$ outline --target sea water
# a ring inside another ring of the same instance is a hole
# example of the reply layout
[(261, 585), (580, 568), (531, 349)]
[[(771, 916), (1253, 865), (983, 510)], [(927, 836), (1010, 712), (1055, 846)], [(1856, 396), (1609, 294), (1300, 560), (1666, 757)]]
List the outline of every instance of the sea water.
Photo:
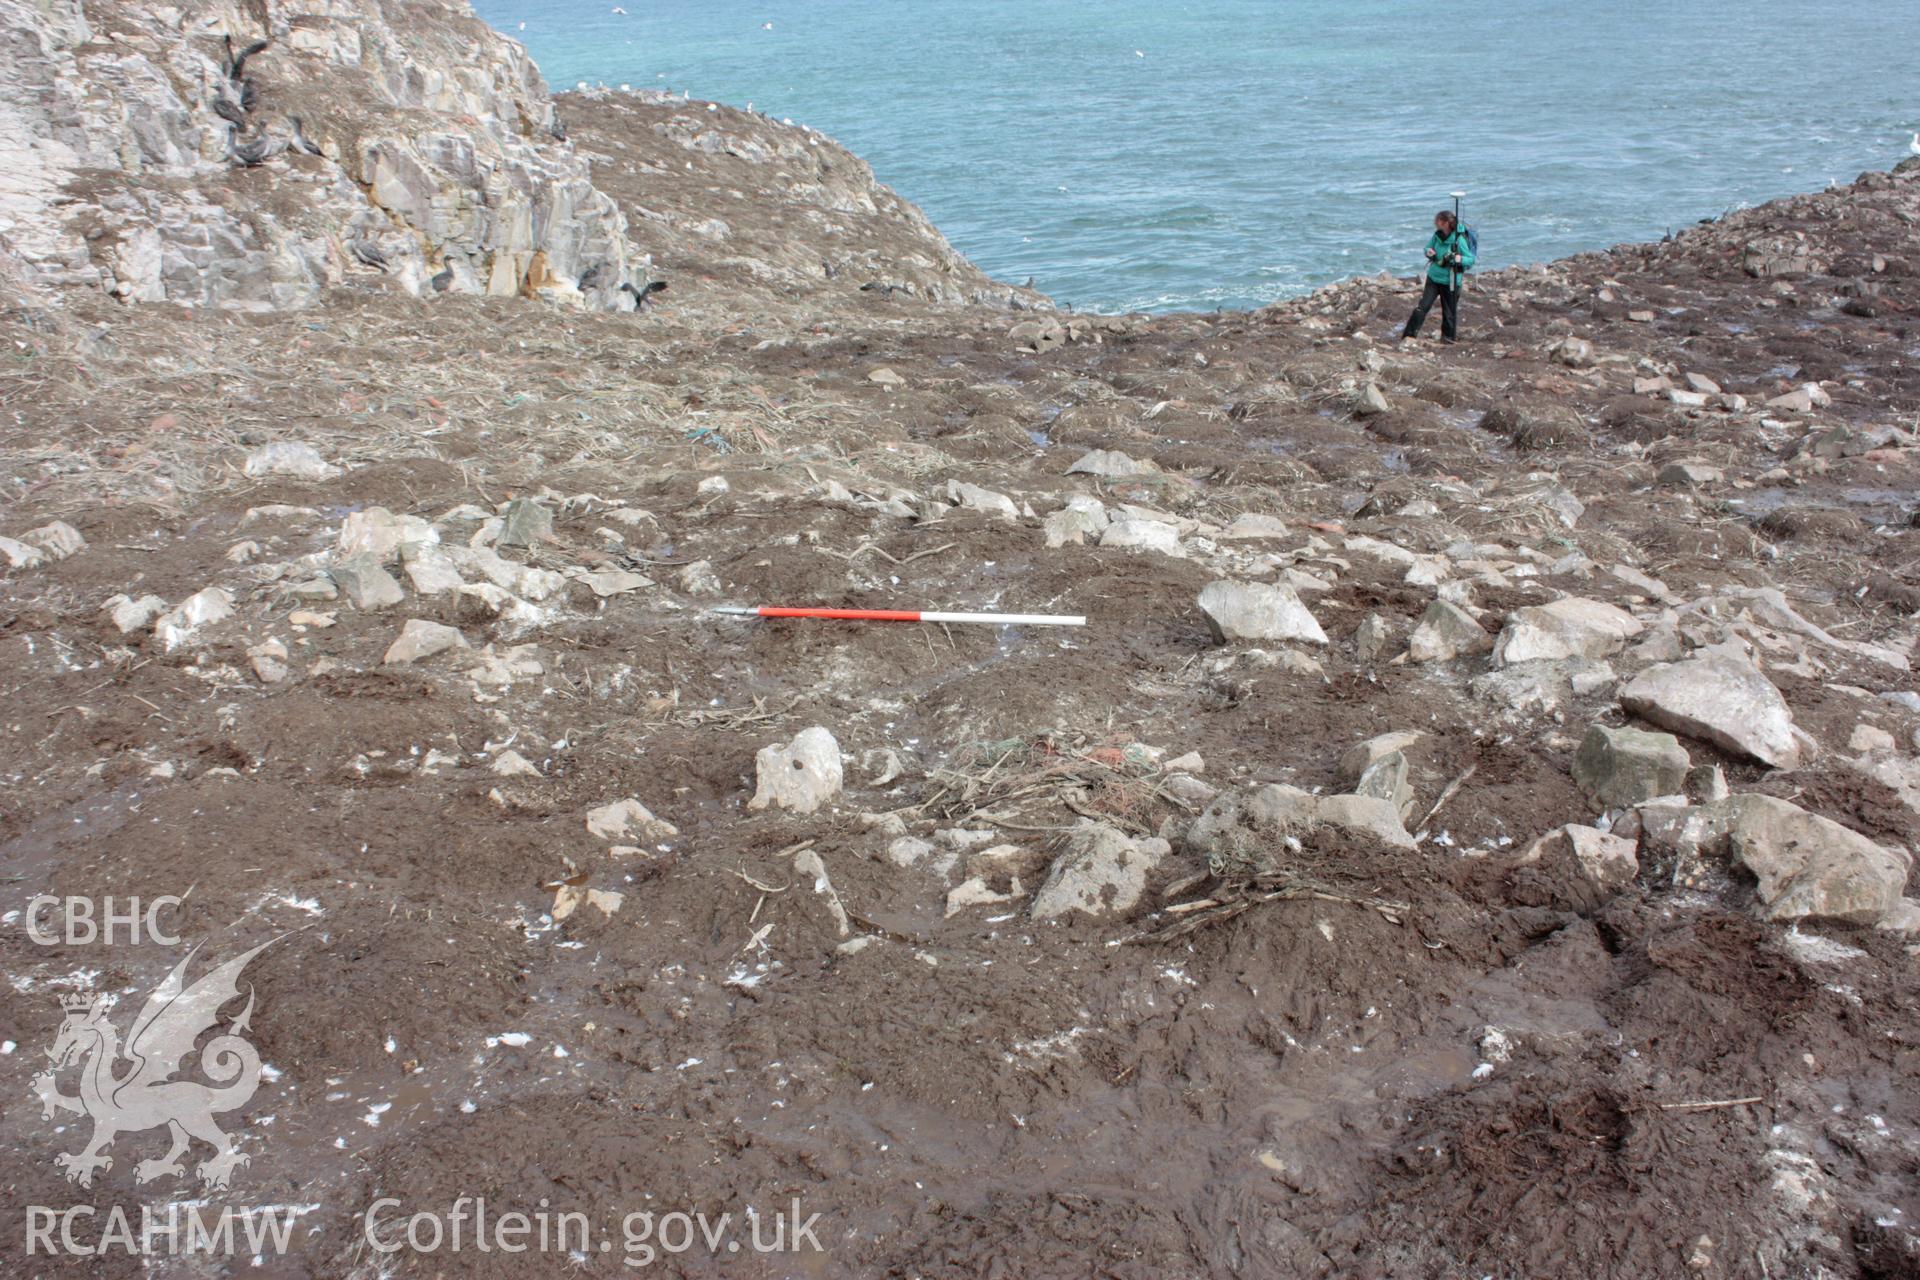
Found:
[(1415, 271), (1433, 214), (1460, 188), (1487, 267), (1527, 263), (1660, 235), (1738, 206), (1844, 181), (1901, 159), (1920, 120), (1920, 0), (1593, 0), (1492, 0), (1454, 4), (1380, 0), (577, 0), (475, 0), (481, 16), (528, 47), (557, 91), (585, 82), (682, 91), (817, 127), (861, 155), (983, 269), (1089, 311), (1249, 308), (1354, 274)]

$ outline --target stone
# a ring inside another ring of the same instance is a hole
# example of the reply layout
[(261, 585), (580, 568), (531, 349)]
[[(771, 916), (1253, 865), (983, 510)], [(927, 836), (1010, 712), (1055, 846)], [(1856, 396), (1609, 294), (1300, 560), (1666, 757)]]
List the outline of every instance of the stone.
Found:
[(1184, 558), (1178, 528), (1172, 524), (1150, 519), (1129, 517), (1112, 521), (1101, 534), (1100, 546), (1150, 550), (1178, 558)]
[(1647, 805), (1640, 810), (1642, 846), (1676, 855), (1675, 881), (1683, 884), (1697, 878), (1706, 859), (1726, 859), (1754, 875), (1756, 905), (1762, 918), (1782, 921), (1831, 920), (1871, 925), (1898, 909), (1911, 861), (1906, 851), (1886, 848), (1838, 823), (1772, 796), (1742, 793), (1713, 804), (1689, 806)]
[(1684, 408), (1702, 409), (1708, 406), (1709, 397), (1701, 393), (1676, 388), (1667, 392), (1667, 398), (1672, 404)]
[(233, 614), (233, 599), (224, 589), (210, 586), (188, 598), (155, 620), (152, 633), (169, 652), (186, 641), (202, 626), (221, 621)]
[(500, 547), (531, 547), (542, 542), (553, 540), (553, 516), (551, 510), (533, 498), (521, 497), (510, 501), (502, 513), (500, 530), (494, 541)]
[(372, 555), (360, 554), (334, 563), (328, 571), (333, 581), (357, 609), (371, 611), (389, 607), (404, 600), (404, 593), (397, 580), (392, 577)]
[(891, 841), (887, 847), (885, 857), (890, 864), (903, 869), (912, 867), (930, 858), (937, 852), (937, 846), (925, 840), (908, 836), (902, 836)]
[(1157, 472), (1159, 468), (1152, 463), (1139, 461), (1119, 451), (1094, 449), (1087, 452), (1067, 468), (1066, 474), (1083, 474), (1106, 478), (1121, 478)]
[(1068, 849), (1058, 857), (1035, 895), (1030, 912), (1035, 920), (1050, 920), (1077, 911), (1101, 920), (1126, 916), (1139, 904), (1152, 873), (1173, 850), (1166, 840), (1155, 838), (1135, 839), (1105, 824), (1083, 823), (1070, 834)]
[(346, 559), (365, 554), (381, 565), (391, 563), (401, 556), (402, 549), (410, 544), (431, 545), (440, 542), (439, 531), (421, 517), (395, 514), (384, 507), (373, 507), (348, 514), (343, 523), (336, 547), (336, 559)]
[(1722, 393), (1723, 389), (1717, 382), (1705, 375), (1695, 372), (1689, 372), (1684, 375), (1684, 379), (1690, 389), (1697, 392), (1709, 395), (1718, 395)]
[(709, 560), (701, 559), (682, 567), (675, 579), (681, 591), (693, 597), (715, 598), (724, 594), (724, 588)]
[(257, 478), (278, 475), (317, 481), (335, 478), (342, 474), (342, 468), (327, 463), (312, 445), (302, 442), (281, 441), (268, 444), (250, 451), (243, 464), (244, 473), (249, 477)]
[(1428, 736), (1422, 731), (1395, 731), (1379, 735), (1357, 744), (1343, 752), (1338, 761), (1338, 773), (1343, 785), (1352, 786), (1377, 761), (1389, 755), (1403, 753)]
[(1521, 663), (1474, 677), (1469, 689), (1476, 698), (1499, 704), (1511, 712), (1548, 715), (1557, 718), (1577, 695), (1575, 685), (1592, 692), (1609, 687), (1615, 680), (1613, 669), (1605, 662), (1577, 658), (1558, 661), (1540, 660)]
[(1809, 392), (1801, 388), (1771, 398), (1763, 402), (1766, 408), (1778, 411), (1804, 414), (1812, 412), (1815, 407), (1813, 399)]
[(956, 480), (948, 480), (947, 495), (950, 502), (964, 509), (981, 512), (1012, 520), (1019, 518), (1019, 507), (1005, 494)]
[(1105, 507), (1096, 499), (1082, 495), (1069, 500), (1066, 507), (1048, 517), (1042, 526), (1046, 544), (1050, 548), (1057, 548), (1068, 544), (1081, 545), (1090, 537), (1097, 540), (1110, 523)]
[(290, 674), (287, 662), (288, 651), (284, 643), (277, 639), (270, 639), (249, 647), (247, 652), (251, 666), (260, 682), (268, 684), (284, 682)]
[(1564, 597), (1547, 605), (1523, 607), (1512, 612), (1493, 647), (1493, 663), (1502, 667), (1521, 662), (1579, 657), (1598, 659), (1613, 655), (1645, 627), (1628, 612), (1610, 604), (1579, 597)]
[(1362, 667), (1372, 666), (1384, 651), (1390, 637), (1388, 623), (1377, 613), (1368, 613), (1355, 629), (1353, 640), (1355, 662)]
[(388, 648), (383, 658), (383, 665), (404, 665), (455, 648), (467, 648), (468, 644), (461, 632), (455, 628), (426, 620), (410, 619), (403, 626), (401, 633)]
[(1368, 766), (1354, 785), (1354, 794), (1386, 801), (1392, 805), (1402, 823), (1409, 817), (1414, 803), (1414, 793), (1410, 783), (1410, 764), (1405, 755), (1396, 751), (1383, 756)]
[(1537, 868), (1562, 883), (1561, 891), (1554, 896), (1575, 910), (1591, 910), (1616, 893), (1632, 884), (1639, 871), (1636, 842), (1590, 826), (1571, 824), (1553, 830), (1533, 841), (1513, 864), (1513, 868)]
[(1212, 872), (1225, 878), (1270, 875), (1282, 870), (1281, 860), (1289, 843), (1323, 825), (1366, 836), (1397, 850), (1412, 850), (1415, 846), (1393, 802), (1376, 797), (1351, 794), (1321, 797), (1281, 783), (1233, 789), (1220, 794), (1189, 827), (1183, 840), (1188, 852), (1205, 857)]
[(1561, 339), (1550, 346), (1546, 352), (1557, 362), (1572, 368), (1587, 368), (1595, 364), (1595, 351), (1592, 343), (1585, 339), (1570, 336)]
[(1391, 403), (1376, 383), (1368, 382), (1356, 388), (1351, 397), (1351, 408), (1355, 416), (1363, 418), (1377, 416), (1391, 412), (1393, 407)]
[(455, 591), (465, 583), (449, 556), (437, 546), (421, 543), (408, 543), (403, 546), (402, 560), (409, 583), (417, 594), (429, 596)]
[(491, 772), (498, 776), (511, 777), (541, 777), (538, 768), (518, 752), (511, 749), (506, 749), (496, 754), (491, 761), (489, 767)]
[(115, 626), (123, 635), (147, 628), (155, 618), (168, 610), (167, 602), (159, 596), (147, 595), (136, 600), (124, 595), (117, 595), (109, 600), (106, 607)]
[(1237, 640), (1293, 640), (1319, 644), (1328, 643), (1326, 634), (1290, 586), (1217, 580), (1206, 587), (1197, 600), (1207, 619), (1217, 644)]
[(596, 597), (604, 599), (638, 590), (653, 585), (652, 579), (630, 570), (614, 567), (608, 567), (581, 573), (578, 580), (588, 587)]
[(1784, 698), (1760, 670), (1749, 663), (1721, 654), (1704, 654), (1678, 662), (1651, 667), (1635, 678), (1621, 692), (1621, 704), (1627, 711), (1665, 729), (1707, 741), (1726, 750), (1776, 768), (1794, 769), (1802, 760), (1803, 748)]
[(652, 814), (648, 808), (636, 798), (628, 798), (596, 807), (585, 814), (585, 824), (590, 834), (609, 842), (628, 841), (655, 843), (679, 835), (678, 828)]
[(1454, 604), (1436, 599), (1426, 607), (1409, 641), (1407, 656), (1410, 661), (1421, 662), (1448, 661), (1460, 656), (1490, 652), (1494, 645), (1494, 639), (1471, 614)]
[(1682, 794), (1691, 761), (1686, 751), (1672, 734), (1614, 727), (1591, 725), (1575, 756), (1571, 775), (1587, 798), (1604, 809), (1633, 806), (1658, 797)]
[(891, 388), (904, 385), (906, 380), (902, 375), (889, 367), (882, 366), (869, 371), (867, 375), (867, 381), (883, 387)]
[(1896, 749), (1896, 740), (1890, 732), (1872, 725), (1860, 724), (1855, 727), (1849, 738), (1848, 749), (1859, 754), (1868, 754), (1892, 752)]
[(1719, 469), (1697, 461), (1676, 461), (1664, 465), (1657, 474), (1656, 483), (1665, 487), (1689, 488), (1722, 482), (1724, 475)]
[(1223, 540), (1252, 540), (1281, 539), (1289, 536), (1288, 526), (1279, 517), (1258, 513), (1243, 513), (1232, 521), (1220, 535)]
[(46, 554), (42, 549), (9, 537), (0, 537), (0, 554), (5, 556), (10, 567), (14, 569), (26, 569), (37, 568), (46, 562)]
[(87, 549), (88, 544), (82, 535), (69, 524), (58, 520), (23, 533), (20, 541), (38, 548), (53, 560), (60, 561)]
[(1015, 900), (1020, 896), (1020, 881), (1016, 878), (1012, 880), (1011, 892), (1001, 893), (992, 889), (988, 879), (977, 876), (964, 881), (949, 892), (946, 898), (944, 916), (949, 918), (970, 907), (1002, 905)]
[(840, 792), (843, 781), (843, 768), (839, 744), (825, 727), (815, 726), (801, 731), (789, 744), (764, 746), (756, 755), (757, 788), (747, 808), (757, 811), (773, 806), (798, 814), (811, 814)]

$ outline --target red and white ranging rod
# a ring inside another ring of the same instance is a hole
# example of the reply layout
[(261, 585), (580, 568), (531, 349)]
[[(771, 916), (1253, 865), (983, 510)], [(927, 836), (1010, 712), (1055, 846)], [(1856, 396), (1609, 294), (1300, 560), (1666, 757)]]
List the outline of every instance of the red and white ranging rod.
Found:
[(856, 621), (917, 622), (964, 624), (1082, 626), (1087, 622), (1083, 615), (1065, 615), (830, 608), (762, 606), (717, 606), (712, 610), (716, 613), (774, 618), (799, 618)]

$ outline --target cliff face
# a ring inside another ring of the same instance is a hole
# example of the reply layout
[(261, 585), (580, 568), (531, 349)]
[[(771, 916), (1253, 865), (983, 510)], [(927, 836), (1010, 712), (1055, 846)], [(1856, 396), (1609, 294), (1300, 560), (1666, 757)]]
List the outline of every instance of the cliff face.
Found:
[[(327, 287), (380, 278), (411, 293), (523, 294), (594, 309), (630, 309), (622, 283), (645, 283), (648, 250), (692, 246), (747, 283), (787, 290), (805, 282), (874, 281), (883, 262), (899, 266), (888, 282), (943, 301), (983, 298), (995, 289), (910, 206), (877, 184), (866, 165), (814, 132), (738, 112), (706, 118), (703, 105), (604, 99), (577, 104), (604, 127), (595, 155), (608, 162), (616, 187), (596, 185), (592, 156), (574, 144), (526, 50), (480, 23), (463, 0), (245, 0), (184, 8), (146, 0), (0, 0), (0, 81), (13, 89), (0, 109), (0, 242), (21, 274), (41, 284), (99, 287), (128, 300), (256, 310), (311, 307)], [(646, 207), (637, 244), (624, 205), (655, 189)], [(742, 181), (756, 198), (716, 192), (716, 181)], [(230, 60), (260, 40), (267, 43), (235, 72)], [(735, 207), (773, 211), (752, 228)]]
[[(16, 88), (0, 111), (0, 150), (8, 176), (0, 190), (0, 239), (46, 283), (95, 285), (132, 300), (263, 310), (312, 306), (325, 288), (356, 272), (384, 273), (415, 294), (446, 269), (451, 289), (504, 294), (525, 291), (599, 307), (612, 306), (636, 256), (615, 203), (592, 185), (588, 164), (555, 134), (553, 108), (542, 79), (522, 48), (492, 32), (462, 3), (429, 6), (381, 0), (221, 3), (185, 8), (139, 0), (0, 0), (0, 80)], [(228, 37), (234, 51), (269, 42), (230, 76)], [(577, 277), (597, 263), (599, 286), (580, 293)]]

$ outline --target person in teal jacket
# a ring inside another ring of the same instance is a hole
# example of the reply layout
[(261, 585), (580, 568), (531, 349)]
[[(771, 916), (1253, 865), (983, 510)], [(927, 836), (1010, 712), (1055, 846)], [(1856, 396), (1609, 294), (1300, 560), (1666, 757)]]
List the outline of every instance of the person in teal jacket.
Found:
[(1448, 343), (1457, 341), (1458, 306), (1461, 290), (1462, 273), (1474, 265), (1475, 256), (1467, 237), (1460, 233), (1455, 215), (1450, 211), (1444, 210), (1435, 215), (1435, 231), (1424, 252), (1428, 264), (1421, 301), (1411, 315), (1401, 335), (1404, 340), (1416, 337), (1436, 298), (1442, 302), (1442, 341)]

